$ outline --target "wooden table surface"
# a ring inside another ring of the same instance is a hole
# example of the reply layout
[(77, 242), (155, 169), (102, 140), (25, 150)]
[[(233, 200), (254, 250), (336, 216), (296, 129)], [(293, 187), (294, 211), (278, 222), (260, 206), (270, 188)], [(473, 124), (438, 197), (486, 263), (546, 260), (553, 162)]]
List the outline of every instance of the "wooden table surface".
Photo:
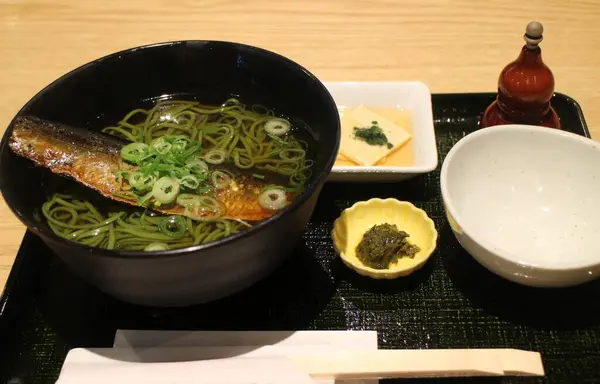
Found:
[[(324, 81), (358, 81), (413, 80), (426, 82), (433, 93), (495, 91), (498, 74), (502, 67), (517, 56), (523, 43), (522, 35), (528, 21), (537, 20), (544, 24), (543, 58), (556, 77), (556, 91), (568, 94), (581, 103), (593, 138), (600, 138), (600, 6), (597, 0), (493, 0), (488, 1), (456, 0), (307, 0), (301, 1), (249, 0), (179, 0), (175, 2), (164, 0), (0, 0), (0, 126), (3, 130), (22, 105), (47, 84), (71, 69), (117, 50), (155, 42), (186, 39), (210, 39), (242, 42), (278, 52), (302, 64)], [(1, 200), (0, 205), (0, 288), (4, 285), (25, 230)]]

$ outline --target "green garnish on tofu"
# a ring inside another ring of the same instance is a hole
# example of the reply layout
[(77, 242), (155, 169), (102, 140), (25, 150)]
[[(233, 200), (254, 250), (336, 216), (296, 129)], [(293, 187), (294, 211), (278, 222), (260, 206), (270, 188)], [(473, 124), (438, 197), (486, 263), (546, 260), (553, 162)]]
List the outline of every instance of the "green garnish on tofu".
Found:
[(387, 137), (383, 131), (379, 126), (377, 121), (372, 121), (371, 126), (369, 127), (354, 127), (354, 137), (365, 142), (370, 145), (382, 146), (385, 145), (389, 149), (393, 148), (393, 144), (388, 141)]

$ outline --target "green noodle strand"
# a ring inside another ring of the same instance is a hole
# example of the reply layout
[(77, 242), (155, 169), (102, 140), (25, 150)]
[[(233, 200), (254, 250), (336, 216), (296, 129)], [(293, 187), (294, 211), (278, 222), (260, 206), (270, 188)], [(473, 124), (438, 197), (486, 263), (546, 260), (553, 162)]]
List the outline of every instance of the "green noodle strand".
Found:
[(152, 216), (137, 211), (129, 213), (124, 211), (110, 212), (106, 218), (89, 202), (76, 200), (68, 196), (56, 194), (49, 199), (42, 207), (42, 212), (46, 219), (51, 230), (60, 237), (88, 246), (130, 251), (143, 250), (152, 243), (161, 242), (166, 244), (170, 248), (179, 248), (211, 242), (238, 233), (249, 225), (236, 220), (218, 219), (196, 223), (187, 217), (184, 221), (186, 225), (184, 236), (176, 238), (161, 231), (160, 226), (169, 216), (159, 215)]
[(115, 126), (105, 128), (104, 132), (118, 136), (130, 141), (141, 142), (149, 145), (154, 139), (166, 135), (182, 135), (200, 142), (199, 156), (213, 149), (222, 149), (226, 151), (227, 161), (242, 169), (254, 169), (271, 172), (290, 178), (294, 177), (293, 188), (299, 192), (308, 179), (304, 177), (293, 176), (307, 168), (303, 163), (306, 157), (307, 142), (297, 139), (291, 132), (279, 138), (269, 135), (265, 130), (265, 124), (274, 116), (273, 112), (259, 105), (253, 105), (250, 109), (232, 97), (220, 106), (203, 105), (195, 101), (167, 100), (159, 101), (149, 110), (137, 109), (130, 112)]
[[(210, 196), (211, 190), (225, 187), (208, 185), (217, 172), (226, 173), (233, 181), (238, 173), (233, 168), (265, 183), (283, 185), (282, 189), (291, 194), (301, 193), (311, 178), (314, 161), (307, 159), (308, 143), (296, 137), (293, 126), (288, 132), (278, 132), (265, 126), (276, 116), (274, 112), (259, 105), (254, 105), (249, 108), (232, 97), (220, 105), (203, 105), (196, 101), (178, 100), (164, 100), (156, 102), (150, 109), (137, 108), (126, 114), (117, 124), (105, 128), (103, 132), (119, 137), (131, 142), (143, 143), (149, 146), (158, 138), (164, 137), (170, 148), (185, 142), (182, 148), (172, 157), (140, 157), (139, 172), (151, 178), (158, 178), (159, 172), (169, 172), (169, 176), (178, 180), (183, 185), (193, 185), (194, 178), (190, 179), (190, 169), (177, 169), (190, 158), (206, 159), (207, 152), (218, 150), (224, 155), (207, 170), (207, 176), (196, 176), (196, 187), (189, 187), (194, 194)], [(129, 210), (100, 210), (90, 202), (65, 194), (54, 194), (41, 208), (50, 229), (58, 236), (87, 246), (130, 251), (170, 249), (209, 243), (238, 233), (251, 225), (241, 220), (234, 219), (189, 217), (160, 215), (143, 209)], [(145, 186), (131, 185), (127, 169), (117, 170), (115, 175), (122, 189), (114, 195), (142, 204), (152, 195)]]

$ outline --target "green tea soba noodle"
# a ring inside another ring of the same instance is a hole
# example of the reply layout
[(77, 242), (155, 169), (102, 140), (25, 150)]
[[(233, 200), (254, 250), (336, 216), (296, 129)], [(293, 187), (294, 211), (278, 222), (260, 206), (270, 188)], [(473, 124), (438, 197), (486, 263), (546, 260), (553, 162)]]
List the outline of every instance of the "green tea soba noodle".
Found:
[[(121, 158), (136, 167), (134, 172), (130, 169), (121, 169), (114, 174), (124, 190), (118, 196), (136, 202), (140, 207), (107, 211), (80, 197), (66, 194), (54, 194), (44, 205), (42, 211), (51, 229), (59, 236), (85, 245), (109, 249), (154, 251), (208, 243), (242, 231), (254, 223), (222, 209), (228, 205), (218, 199), (231, 189), (250, 184), (246, 181), (250, 179), (260, 188), (254, 204), (267, 211), (280, 210), (289, 204), (304, 188), (311, 175), (312, 160), (307, 158), (308, 143), (297, 137), (289, 121), (261, 107), (248, 108), (235, 99), (230, 99), (220, 106), (207, 106), (194, 101), (176, 100), (159, 101), (150, 109), (134, 109), (115, 125), (104, 128), (102, 132), (122, 138), (130, 142), (121, 149)], [(154, 213), (151, 208), (178, 207), (185, 208), (183, 215), (166, 215)], [(210, 216), (203, 215), (209, 210)]]
[(290, 186), (301, 188), (309, 177), (312, 160), (305, 159), (308, 145), (305, 141), (297, 139), (290, 131), (291, 127), (287, 120), (274, 117), (272, 111), (259, 107), (262, 111), (248, 109), (236, 99), (229, 99), (221, 106), (204, 106), (196, 102), (170, 100), (158, 102), (151, 110), (136, 109), (127, 114), (117, 125), (105, 128), (104, 132), (132, 141), (149, 145), (156, 139), (162, 136), (182, 135), (201, 144), (199, 154), (215, 158), (215, 165), (229, 159), (238, 169), (254, 169), (274, 172), (289, 177)]
[(66, 239), (90, 246), (109, 249), (158, 251), (171, 248), (191, 246), (211, 242), (239, 232), (249, 225), (241, 221), (226, 219), (218, 219), (198, 222), (182, 216), (165, 216), (143, 211), (116, 211), (103, 215), (88, 201), (79, 200), (75, 196), (56, 194), (42, 206), (42, 211), (54, 233)]

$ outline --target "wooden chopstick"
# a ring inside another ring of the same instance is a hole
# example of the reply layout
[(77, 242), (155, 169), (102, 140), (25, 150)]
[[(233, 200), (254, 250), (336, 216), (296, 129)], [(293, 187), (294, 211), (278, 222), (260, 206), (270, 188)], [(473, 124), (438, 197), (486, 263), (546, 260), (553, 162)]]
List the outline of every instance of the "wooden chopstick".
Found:
[(290, 357), (291, 361), (311, 375), (315, 379), (319, 380), (335, 378), (340, 379), (397, 378), (440, 377), (497, 376), (544, 376), (544, 370), (540, 353), (511, 349), (435, 349), (433, 350), (387, 350), (365, 351), (343, 351), (339, 353), (320, 356), (306, 356)]
[(380, 350), (313, 347), (291, 347), (275, 349), (271, 346), (261, 347), (208, 347), (108, 348), (81, 350), (72, 360), (70, 371), (80, 366), (96, 371), (99, 377), (120, 372), (131, 375), (157, 362), (158, 372), (164, 376), (168, 372), (183, 372), (204, 371), (213, 365), (226, 364), (257, 364), (262, 361), (271, 359), (274, 365), (278, 359), (291, 362), (296, 369), (307, 374), (314, 380), (396, 378), (455, 377), (484, 376), (545, 376), (540, 353), (513, 349), (440, 349), (418, 350)]

